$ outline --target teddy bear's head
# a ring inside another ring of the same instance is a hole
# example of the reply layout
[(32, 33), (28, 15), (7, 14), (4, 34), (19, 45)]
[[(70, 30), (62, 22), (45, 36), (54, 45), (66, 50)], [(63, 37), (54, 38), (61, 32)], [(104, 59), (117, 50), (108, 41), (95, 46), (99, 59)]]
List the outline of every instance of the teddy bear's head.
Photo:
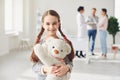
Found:
[(56, 57), (57, 58), (62, 58), (62, 59), (71, 52), (71, 48), (70, 45), (63, 40), (62, 39), (58, 39), (50, 38), (50, 39), (46, 41), (49, 54), (52, 56)]

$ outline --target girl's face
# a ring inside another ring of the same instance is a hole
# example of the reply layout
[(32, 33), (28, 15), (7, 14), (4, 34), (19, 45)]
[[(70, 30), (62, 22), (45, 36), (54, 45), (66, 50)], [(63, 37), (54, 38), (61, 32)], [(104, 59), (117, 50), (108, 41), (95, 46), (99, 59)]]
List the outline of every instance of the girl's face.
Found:
[(44, 20), (42, 26), (43, 24), (43, 27), (45, 30), (47, 34), (47, 35), (51, 36), (55, 36), (60, 24), (58, 21), (58, 18), (56, 16), (48, 15), (44, 17)]

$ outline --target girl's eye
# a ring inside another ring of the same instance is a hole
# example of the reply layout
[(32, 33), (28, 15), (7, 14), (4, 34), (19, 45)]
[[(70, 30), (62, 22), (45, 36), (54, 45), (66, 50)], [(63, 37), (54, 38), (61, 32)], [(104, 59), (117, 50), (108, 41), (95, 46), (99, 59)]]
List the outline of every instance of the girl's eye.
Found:
[(63, 50), (60, 51), (63, 52)]
[(56, 25), (58, 23), (54, 22), (53, 25)]
[(56, 48), (54, 46), (51, 48)]
[(46, 23), (46, 25), (51, 25), (48, 23)]

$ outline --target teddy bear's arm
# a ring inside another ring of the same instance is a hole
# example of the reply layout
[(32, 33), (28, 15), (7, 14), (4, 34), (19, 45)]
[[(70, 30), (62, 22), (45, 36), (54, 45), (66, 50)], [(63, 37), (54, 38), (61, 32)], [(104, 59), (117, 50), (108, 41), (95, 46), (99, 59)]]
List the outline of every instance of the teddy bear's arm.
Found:
[(40, 44), (36, 44), (34, 47), (34, 51), (36, 55), (41, 61), (43, 64), (50, 66), (59, 62), (56, 60), (51, 56), (50, 56), (43, 46)]

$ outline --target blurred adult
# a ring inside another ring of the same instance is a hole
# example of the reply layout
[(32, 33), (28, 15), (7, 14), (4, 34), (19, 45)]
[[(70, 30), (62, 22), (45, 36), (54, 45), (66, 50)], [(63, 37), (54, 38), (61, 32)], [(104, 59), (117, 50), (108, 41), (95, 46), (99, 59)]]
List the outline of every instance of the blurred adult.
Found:
[(107, 44), (106, 40), (107, 36), (107, 32), (108, 22), (107, 9), (103, 8), (101, 10), (101, 14), (98, 24), (100, 35), (100, 42), (101, 46), (102, 58), (104, 58), (104, 60), (107, 56)]
[(83, 55), (83, 51), (86, 51), (87, 49), (86, 50), (87, 46), (87, 26), (86, 25), (84, 15), (83, 17), (84, 11), (84, 7), (83, 6), (79, 6), (77, 10), (78, 11), (77, 16), (77, 24), (78, 28), (77, 31), (78, 29), (77, 36), (77, 41), (78, 39), (77, 43), (78, 42), (76, 46), (76, 55), (80, 58), (81, 57), (85, 57), (85, 55)]
[(86, 22), (87, 22), (88, 35), (89, 39), (89, 48), (91, 55), (94, 55), (94, 50), (95, 42), (97, 31), (97, 30), (98, 16), (96, 16), (96, 8), (92, 8), (91, 13), (91, 15), (89, 15)]

